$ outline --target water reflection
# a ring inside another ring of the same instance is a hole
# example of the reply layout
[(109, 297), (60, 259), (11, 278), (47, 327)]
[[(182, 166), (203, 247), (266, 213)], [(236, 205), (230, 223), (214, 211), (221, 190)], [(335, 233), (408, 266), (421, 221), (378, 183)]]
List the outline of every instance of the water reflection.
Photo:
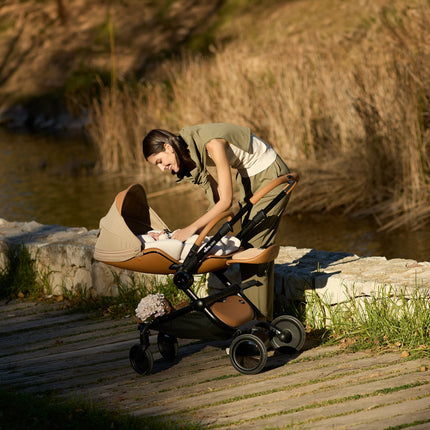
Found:
[[(50, 137), (11, 134), (0, 130), (0, 217), (10, 221), (28, 221), (35, 220), (43, 224), (58, 224), (66, 226), (84, 226), (89, 229), (98, 228), (99, 219), (107, 213), (116, 193), (137, 180), (127, 175), (115, 176), (98, 176), (93, 174), (92, 167), (96, 158), (90, 144), (74, 139), (57, 139)], [(349, 252), (361, 255), (383, 255), (389, 258), (410, 258), (422, 261), (430, 261), (430, 226), (415, 232), (404, 230), (393, 232), (377, 232), (377, 225), (371, 220), (357, 220), (339, 216), (311, 214), (283, 216), (278, 235), (278, 243), (303, 248), (313, 248), (319, 250)], [(161, 193), (158, 186), (151, 186), (141, 180), (147, 190), (150, 203), (171, 228), (181, 228), (206, 210), (207, 204), (203, 194), (196, 186), (174, 186)], [(290, 205), (295, 204), (293, 195)]]
[[(384, 256), (388, 258), (409, 258), (424, 261), (430, 261), (430, 227), (424, 228), (418, 231), (400, 230), (389, 232), (378, 231), (378, 227), (372, 219), (354, 219), (339, 215), (302, 214), (304, 215), (285, 217), (289, 220), (283, 220), (280, 226), (279, 235), (283, 243), (301, 247), (334, 252), (339, 251), (344, 251), (363, 256)], [(294, 204), (293, 197), (290, 204)]]

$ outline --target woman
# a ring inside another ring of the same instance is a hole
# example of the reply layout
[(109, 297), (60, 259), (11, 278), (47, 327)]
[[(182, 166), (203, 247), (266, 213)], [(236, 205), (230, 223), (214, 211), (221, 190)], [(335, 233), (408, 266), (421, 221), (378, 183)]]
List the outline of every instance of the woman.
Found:
[[(185, 228), (176, 231), (172, 238), (184, 241), (194, 234), (199, 232), (208, 222), (231, 207), (233, 200), (233, 186), (231, 176), (231, 167), (237, 170), (236, 178), (241, 194), (240, 204), (244, 204), (245, 200), (253, 195), (256, 191), (275, 178), (289, 173), (288, 167), (270, 146), (252, 134), (250, 128), (226, 123), (214, 123), (197, 125), (183, 128), (177, 135), (165, 130), (152, 130), (143, 140), (143, 152), (145, 159), (165, 172), (178, 176), (178, 182), (185, 180), (203, 187), (211, 204), (210, 210)], [(247, 289), (245, 293), (267, 319), (272, 320), (274, 287), (274, 262), (267, 265), (241, 265), (242, 281), (256, 277), (263, 285)], [(266, 220), (258, 226), (258, 231), (248, 243), (254, 247), (266, 247), (273, 243), (280, 219), (288, 201), (288, 195), (269, 212)], [(263, 197), (253, 208), (250, 217), (268, 204), (280, 191), (281, 185)], [(216, 166), (217, 180), (208, 173), (207, 166)]]

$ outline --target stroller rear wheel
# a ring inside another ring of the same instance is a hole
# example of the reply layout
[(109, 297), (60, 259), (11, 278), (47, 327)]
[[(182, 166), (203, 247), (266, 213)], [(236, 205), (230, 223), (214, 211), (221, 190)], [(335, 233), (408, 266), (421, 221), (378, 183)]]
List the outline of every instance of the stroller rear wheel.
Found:
[(141, 344), (136, 344), (130, 348), (129, 355), (130, 362), (134, 370), (138, 373), (142, 375), (147, 375), (151, 373), (153, 368), (153, 356), (150, 350), (146, 347)]
[(169, 361), (173, 361), (177, 358), (178, 354), (178, 342), (176, 337), (165, 333), (158, 333), (157, 340), (158, 348), (163, 358)]
[(244, 374), (257, 374), (263, 369), (267, 361), (267, 350), (263, 341), (257, 336), (253, 334), (243, 334), (236, 337), (232, 342), (230, 346), (229, 356), (232, 364), (235, 369)]
[(276, 334), (271, 340), (271, 344), (275, 349), (286, 348), (292, 348), (298, 351), (303, 347), (305, 340), (306, 335), (305, 330), (302, 323), (296, 318), (292, 316), (288, 315), (281, 315), (272, 321), (271, 325), (281, 332), (280, 334)]

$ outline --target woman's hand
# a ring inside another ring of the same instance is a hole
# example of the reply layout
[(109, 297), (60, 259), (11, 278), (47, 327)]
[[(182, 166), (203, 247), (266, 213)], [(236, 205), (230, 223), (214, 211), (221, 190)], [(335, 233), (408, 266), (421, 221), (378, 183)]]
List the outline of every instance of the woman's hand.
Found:
[(171, 238), (174, 239), (184, 242), (190, 237), (196, 233), (196, 231), (193, 226), (189, 226), (182, 229), (179, 229), (173, 232)]

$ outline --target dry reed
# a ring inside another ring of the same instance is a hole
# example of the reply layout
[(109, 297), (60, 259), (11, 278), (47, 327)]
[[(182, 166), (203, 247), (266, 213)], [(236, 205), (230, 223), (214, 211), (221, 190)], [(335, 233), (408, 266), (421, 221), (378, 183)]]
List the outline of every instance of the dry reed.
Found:
[(145, 169), (140, 150), (141, 139), (152, 127), (178, 130), (185, 125), (207, 122), (230, 122), (250, 126), (254, 132), (272, 144), (292, 168), (300, 172), (303, 179), (288, 210), (301, 211), (329, 211), (334, 210), (375, 217), (383, 228), (395, 228), (406, 224), (417, 229), (430, 221), (430, 10), (427, 0), (417, 0), (408, 6), (391, 2), (374, 19), (347, 36), (322, 37), (317, 34), (306, 33), (287, 37), (281, 32), (259, 42), (258, 51), (246, 40), (215, 51), (211, 58), (184, 55), (181, 61), (169, 61), (160, 72), (161, 79), (150, 84), (121, 90), (106, 89), (92, 107), (90, 133), (99, 154), (99, 165), (102, 170)]

